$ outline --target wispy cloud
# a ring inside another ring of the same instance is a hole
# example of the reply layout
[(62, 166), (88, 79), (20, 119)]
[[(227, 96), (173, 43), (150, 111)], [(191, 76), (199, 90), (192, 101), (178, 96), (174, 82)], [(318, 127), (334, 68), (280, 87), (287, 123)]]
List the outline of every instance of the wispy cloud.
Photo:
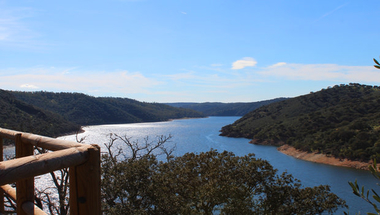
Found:
[(238, 75), (216, 72), (218, 73), (210, 73), (206, 71), (216, 71), (211, 68), (206, 67), (202, 67), (201, 71), (191, 71), (169, 75), (162, 76), (164, 81), (173, 86), (184, 87), (188, 86), (195, 87), (200, 90), (208, 88), (209, 89), (229, 89), (237, 87), (245, 86), (254, 84), (258, 80), (254, 79), (249, 75), (245, 75), (241, 76), (239, 73)]
[[(279, 62), (265, 67), (255, 68), (243, 73), (226, 73), (214, 70), (212, 67), (198, 67), (194, 70), (170, 75), (163, 76), (163, 80), (167, 83), (175, 84), (179, 87), (190, 86), (196, 86), (200, 89), (209, 88), (222, 88), (226, 89), (237, 88), (245, 86), (250, 86), (265, 82), (269, 83), (280, 82), (289, 80), (296, 81), (314, 81), (319, 82), (324, 81), (341, 83), (356, 82), (375, 83), (380, 81), (380, 72), (375, 69), (371, 66), (351, 66), (332, 64), (301, 64), (293, 63)], [(241, 63), (245, 66), (248, 65), (252, 66), (255, 64)], [(244, 68), (242, 66), (238, 68)]]
[(164, 75), (163, 77), (170, 79), (174, 81), (183, 80), (188, 80), (196, 78), (198, 76), (196, 76), (194, 71), (188, 71), (183, 73), (179, 73), (168, 75)]
[(280, 62), (278, 63), (277, 63), (273, 65), (269, 66), (269, 68), (274, 68), (286, 65), (286, 63), (284, 62)]
[(33, 89), (38, 89), (39, 87), (34, 85), (28, 84), (23, 84), (19, 87), (24, 88), (31, 89), (35, 90)]
[(376, 70), (371, 66), (349, 66), (333, 64), (304, 64), (286, 63), (282, 62), (267, 67), (260, 71), (259, 74), (266, 76), (289, 79), (290, 80), (300, 80), (323, 81), (329, 81), (352, 82), (380, 82), (380, 72)]
[(349, 3), (344, 3), (346, 4), (341, 5), (330, 11), (324, 14), (315, 21), (316, 22), (328, 16), (329, 16), (339, 10), (347, 5)]
[(246, 57), (240, 60), (236, 60), (238, 61), (233, 62), (232, 67), (231, 69), (235, 70), (242, 69), (246, 67), (252, 67), (256, 65), (257, 64), (256, 60), (252, 59), (254, 58), (248, 57)]
[(286, 82), (290, 80), (300, 83), (307, 81), (323, 83), (325, 81), (340, 83), (356, 82), (375, 83), (380, 83), (380, 72), (371, 66), (349, 66), (333, 64), (303, 64), (280, 62), (265, 67), (255, 68), (245, 72), (225, 73), (216, 71), (209, 67), (198, 67), (193, 70), (183, 70), (176, 74), (166, 75), (157, 74), (149, 77), (140, 72), (131, 72), (126, 70), (118, 71), (84, 71), (79, 68), (41, 68), (7, 69), (0, 70), (0, 85), (2, 89), (29, 91), (43, 90), (57, 92), (80, 92), (96, 96), (114, 96), (127, 97), (147, 101), (180, 101), (195, 101), (200, 100), (205, 101), (215, 97), (215, 101), (219, 101), (231, 99), (236, 100), (241, 97), (237, 97), (255, 89), (259, 86)]
[(0, 85), (3, 89), (20, 90), (44, 90), (58, 92), (81, 92), (99, 96), (112, 95), (125, 96), (129, 94), (148, 92), (146, 91), (159, 84), (159, 81), (146, 77), (138, 72), (121, 71), (113, 72), (86, 72), (75, 70), (68, 73), (66, 68), (35, 68), (33, 69), (28, 69), (12, 70), (14, 73), (4, 70), (0, 70)]
[(214, 67), (220, 67), (224, 65), (222, 64), (212, 64), (209, 66)]
[(36, 40), (40, 35), (28, 25), (26, 20), (32, 17), (35, 12), (33, 9), (25, 7), (17, 8), (7, 8), (4, 4), (0, 4), (0, 46), (8, 47), (29, 48), (36, 48), (42, 44)]

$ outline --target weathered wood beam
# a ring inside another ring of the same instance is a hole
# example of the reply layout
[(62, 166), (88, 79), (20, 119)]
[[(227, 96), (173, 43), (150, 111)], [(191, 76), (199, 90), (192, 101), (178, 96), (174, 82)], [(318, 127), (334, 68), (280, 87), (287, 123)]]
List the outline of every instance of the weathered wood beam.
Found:
[(12, 130), (0, 128), (0, 136), (7, 139), (15, 140), (15, 136), (17, 133), (21, 133), (20, 132)]
[(80, 147), (84, 145), (73, 141), (62, 140), (33, 134), (26, 133), (22, 133), (22, 134), (21, 138), (24, 143), (28, 143), (38, 147), (40, 147), (48, 150), (55, 151), (66, 149), (74, 147)]
[(22, 142), (27, 143), (49, 150), (54, 151), (71, 148), (72, 147), (79, 147), (84, 145), (73, 141), (62, 140), (33, 134), (29, 133), (15, 131), (13, 130), (0, 128), (0, 137), (6, 138), (8, 139), (15, 140), (15, 138), (16, 134), (21, 133), (21, 138)]
[(100, 188), (101, 184), (100, 161), (100, 147), (96, 145), (93, 145), (93, 148), (89, 149), (89, 157), (87, 161), (83, 164), (72, 167), (71, 166), (69, 170), (70, 180), (70, 214), (93, 215), (101, 215), (101, 197)]
[[(0, 192), (0, 213), (4, 212), (4, 193), (2, 192)], [(0, 162), (3, 161), (3, 139), (4, 138), (0, 137)]]
[(43, 154), (30, 156), (6, 161), (0, 162), (0, 185), (9, 184), (15, 181), (32, 177), (44, 174), (67, 167), (78, 165), (85, 162), (88, 157), (88, 150), (94, 147), (90, 145), (86, 145), (82, 144), (81, 147), (67, 149)]
[[(38, 207), (31, 202), (25, 202), (22, 206), (22, 207), (27, 214), (42, 215), (46, 215), (46, 213)], [(0, 186), (0, 187), (8, 197), (12, 199), (14, 201), (16, 201), (16, 189), (7, 184), (8, 185), (4, 185)]]
[[(17, 208), (16, 210), (18, 215), (27, 215), (27, 213), (23, 210), (22, 205), (27, 202), (34, 202), (34, 176), (22, 179), (16, 181), (16, 195), (17, 197), (16, 202)], [(21, 139), (21, 133), (17, 133), (19, 134), (16, 134), (15, 142), (16, 148), (16, 159), (28, 156), (32, 156), (34, 153), (34, 149), (33, 145), (23, 143)]]
[[(69, 167), (70, 175), (70, 196), (71, 214), (81, 214), (85, 215), (96, 214), (101, 214), (100, 181), (100, 147), (96, 145), (90, 145), (80, 144), (72, 141), (60, 140), (52, 138), (0, 128), (0, 143), (2, 138), (15, 140), (16, 144), (16, 159), (0, 162), (0, 182), (1, 188), (8, 194), (14, 192), (14, 198), (17, 203), (24, 210), (17, 209), (18, 214), (46, 214), (35, 205), (31, 192), (34, 188), (34, 176), (45, 174), (62, 168)], [(54, 152), (37, 155), (33, 155), (33, 146), (40, 147)], [(20, 189), (15, 190), (8, 185), (5, 185), (16, 181)], [(18, 194), (19, 199), (15, 198)]]
[(12, 185), (7, 184), (5, 185), (0, 186), (0, 187), (9, 198), (10, 198), (14, 201), (16, 201), (16, 189), (11, 186)]
[(47, 214), (43, 211), (33, 203), (28, 201), (28, 202), (23, 203), (22, 206), (23, 211), (28, 215), (45, 215)]

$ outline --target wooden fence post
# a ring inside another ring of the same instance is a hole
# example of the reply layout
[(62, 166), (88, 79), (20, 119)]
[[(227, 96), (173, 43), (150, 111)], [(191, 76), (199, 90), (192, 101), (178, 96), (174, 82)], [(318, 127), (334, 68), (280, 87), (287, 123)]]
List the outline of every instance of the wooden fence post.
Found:
[(101, 215), (101, 211), (100, 176), (100, 147), (96, 145), (92, 145), (92, 147), (88, 149), (88, 160), (84, 163), (80, 165), (74, 166), (69, 168), (70, 180), (69, 182), (70, 186), (70, 198), (69, 202), (70, 206), (70, 215)]
[[(3, 193), (1, 189), (0, 192), (0, 213), (3, 213), (4, 211), (4, 191)], [(3, 161), (3, 139), (4, 138), (0, 137), (0, 162)]]
[[(16, 194), (17, 200), (16, 202), (17, 206), (17, 210), (16, 210), (18, 215), (26, 215), (26, 214), (22, 208), (23, 203), (28, 201), (34, 203), (34, 177), (33, 177), (26, 179), (17, 181), (16, 184)], [(17, 133), (15, 137), (16, 153), (16, 158), (33, 155), (34, 149), (33, 145), (29, 144), (24, 144), (21, 139), (21, 133)]]

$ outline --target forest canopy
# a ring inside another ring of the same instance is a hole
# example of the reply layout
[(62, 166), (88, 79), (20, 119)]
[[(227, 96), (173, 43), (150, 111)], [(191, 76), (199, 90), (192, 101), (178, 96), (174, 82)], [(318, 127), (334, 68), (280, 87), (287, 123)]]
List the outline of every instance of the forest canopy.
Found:
[(0, 105), (1, 109), (0, 120), (0, 127), (4, 128), (54, 137), (60, 136), (69, 133), (74, 133), (80, 131), (80, 127), (84, 125), (113, 124), (164, 121), (168, 120), (189, 117), (205, 117), (202, 113), (190, 109), (171, 107), (172, 106), (156, 103), (147, 103), (125, 98), (101, 97), (94, 97), (79, 93), (61, 93), (45, 92), (41, 91), (37, 92), (25, 92), (0, 90)]
[(223, 127), (221, 135), (235, 137), (244, 137), (252, 139), (252, 143), (277, 145), (288, 144), (304, 151), (313, 152), (319, 152), (339, 158), (346, 158), (354, 160), (368, 161), (375, 158), (380, 159), (380, 88), (376, 86), (361, 85), (354, 83), (347, 85), (337, 85), (320, 91), (274, 103), (257, 109), (249, 113), (230, 125)]
[[(326, 213), (333, 214), (338, 208), (346, 207), (345, 201), (331, 192), (329, 186), (302, 187), (300, 182), (287, 173), (279, 174), (267, 161), (256, 158), (253, 154), (242, 156), (236, 156), (231, 152), (218, 152), (214, 150), (198, 153), (187, 153), (179, 157), (174, 157), (167, 153), (167, 162), (159, 161), (155, 155), (149, 153), (139, 156), (135, 147), (131, 157), (123, 159), (123, 152), (112, 150), (112, 143), (120, 137), (112, 139), (111, 143), (107, 146), (109, 153), (102, 155), (102, 187), (103, 209), (107, 214), (319, 214)], [(133, 142), (126, 138), (122, 139), (128, 146), (132, 146)]]
[(108, 97), (95, 97), (79, 93), (57, 93), (38, 91), (40, 92), (24, 92), (12, 91), (11, 93), (18, 99), (22, 101), (45, 110), (51, 111), (61, 115), (66, 119), (77, 124), (82, 125), (114, 124), (127, 123), (150, 122), (165, 121), (171, 119), (175, 119), (187, 117), (205, 117), (202, 113), (193, 110), (181, 108), (177, 108), (162, 104), (142, 102), (135, 100), (126, 98)]

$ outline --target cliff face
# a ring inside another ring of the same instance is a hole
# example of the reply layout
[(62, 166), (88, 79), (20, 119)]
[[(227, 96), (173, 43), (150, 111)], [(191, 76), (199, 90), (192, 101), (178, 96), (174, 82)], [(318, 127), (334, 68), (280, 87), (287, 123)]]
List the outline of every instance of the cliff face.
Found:
[(298, 150), (295, 148), (286, 144), (279, 147), (278, 148), (279, 151), (287, 155), (289, 155), (298, 159), (319, 163), (337, 166), (353, 168), (358, 169), (368, 170), (368, 166), (372, 164), (372, 162), (365, 162), (353, 161), (346, 159), (339, 159), (334, 157), (328, 156), (324, 154), (318, 153), (312, 152), (314, 153), (309, 153), (304, 151)]

